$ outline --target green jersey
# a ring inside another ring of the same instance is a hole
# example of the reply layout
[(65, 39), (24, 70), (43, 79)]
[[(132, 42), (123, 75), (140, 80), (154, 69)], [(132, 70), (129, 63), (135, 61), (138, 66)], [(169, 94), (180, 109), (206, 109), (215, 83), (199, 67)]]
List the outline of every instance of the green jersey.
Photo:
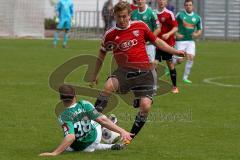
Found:
[(197, 14), (193, 12), (191, 13), (190, 14), (185, 11), (181, 11), (176, 15), (176, 19), (178, 23), (178, 33), (182, 34), (185, 37), (182, 39), (176, 41), (186, 41), (193, 40), (192, 37), (192, 33), (197, 30), (202, 30), (202, 22), (201, 17)]
[(149, 27), (152, 32), (157, 28), (159, 24), (158, 21), (156, 13), (149, 7), (146, 4), (146, 8), (145, 11), (141, 12), (137, 9), (132, 12), (131, 15), (131, 20), (140, 20), (144, 22)]
[(99, 125), (99, 124), (93, 121), (101, 115), (94, 107), (90, 102), (83, 100), (82, 100), (77, 103), (67, 108), (60, 114), (58, 118), (60, 123), (62, 126), (64, 132), (64, 136), (68, 135), (69, 134), (75, 134), (76, 139), (71, 146), (74, 150), (83, 150), (86, 148), (96, 140), (97, 136), (96, 126)]

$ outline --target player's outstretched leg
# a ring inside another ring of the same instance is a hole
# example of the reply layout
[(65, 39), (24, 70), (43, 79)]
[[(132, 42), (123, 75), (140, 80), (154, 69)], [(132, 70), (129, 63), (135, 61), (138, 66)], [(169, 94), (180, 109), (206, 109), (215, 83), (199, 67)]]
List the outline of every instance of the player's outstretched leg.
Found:
[(123, 144), (118, 144), (120, 143), (114, 144), (106, 144), (100, 143), (96, 145), (95, 146), (95, 150), (121, 150), (125, 148), (125, 145)]
[[(131, 137), (134, 138), (139, 132), (144, 125), (147, 120), (148, 114), (150, 110), (152, 102), (152, 100), (148, 97), (142, 97), (140, 101), (140, 110), (136, 116), (134, 123), (132, 127), (131, 132), (132, 133), (135, 135)], [(126, 142), (124, 143), (128, 144), (131, 142)]]

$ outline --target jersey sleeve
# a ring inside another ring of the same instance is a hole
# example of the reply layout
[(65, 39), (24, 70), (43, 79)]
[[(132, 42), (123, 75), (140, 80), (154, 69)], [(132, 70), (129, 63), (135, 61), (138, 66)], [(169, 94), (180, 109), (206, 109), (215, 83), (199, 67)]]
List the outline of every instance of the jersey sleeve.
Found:
[(202, 28), (202, 21), (200, 16), (199, 19), (199, 20), (197, 24), (196, 25), (196, 29), (198, 30), (202, 30), (203, 26)]
[(100, 50), (100, 52), (106, 53), (107, 52), (106, 47), (103, 40), (102, 39)]
[(101, 43), (100, 52), (106, 53), (107, 51), (106, 43), (107, 37), (107, 33), (105, 33), (102, 39)]
[(176, 18), (177, 22), (180, 22), (181, 18), (180, 17), (180, 13), (179, 11), (176, 15)]
[(178, 27), (178, 23), (173, 13), (172, 12), (170, 13), (171, 17), (171, 21), (172, 27)]
[(86, 112), (87, 117), (91, 120), (94, 120), (101, 116), (102, 114), (98, 112), (95, 108), (90, 102), (84, 100), (80, 101), (80, 102), (84, 108)]
[(68, 121), (66, 121), (62, 126), (62, 128), (64, 133), (64, 137), (68, 135), (69, 134), (75, 134), (74, 130), (74, 126), (72, 122)]
[(69, 134), (75, 134), (74, 130), (74, 126), (73, 122), (69, 121), (64, 119), (63, 116), (59, 116), (58, 120), (59, 120), (60, 123), (63, 130), (64, 136), (64, 137), (68, 135)]
[(157, 15), (155, 11), (152, 11), (152, 13), (151, 22), (154, 30), (160, 27), (160, 25), (159, 21), (157, 17)]
[(151, 31), (148, 26), (144, 23), (142, 21), (142, 24), (144, 28), (144, 33), (146, 41), (155, 42), (157, 38)]

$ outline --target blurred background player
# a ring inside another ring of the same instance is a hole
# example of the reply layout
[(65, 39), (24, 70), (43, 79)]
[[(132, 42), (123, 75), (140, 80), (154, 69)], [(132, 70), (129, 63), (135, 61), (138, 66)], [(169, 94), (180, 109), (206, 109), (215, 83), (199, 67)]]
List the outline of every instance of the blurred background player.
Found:
[(131, 6), (131, 10), (133, 11), (137, 9), (138, 9), (137, 0), (132, 0), (132, 3), (130, 4)]
[(173, 0), (168, 0), (166, 8), (174, 13), (175, 11), (175, 7), (172, 1)]
[[(132, 137), (136, 136), (144, 125), (146, 121), (151, 108), (153, 96), (156, 94), (155, 83), (156, 85), (156, 72), (154, 66), (150, 61), (147, 54), (145, 44), (146, 46), (146, 41), (150, 41), (156, 46), (169, 53), (184, 56), (185, 53), (182, 51), (178, 51), (168, 45), (163, 41), (155, 36), (150, 30), (144, 22), (140, 21), (130, 21), (131, 11), (130, 4), (124, 1), (117, 3), (114, 7), (114, 13), (116, 22), (116, 26), (107, 31), (104, 36), (102, 41), (101, 48), (99, 52), (98, 59), (96, 62), (94, 73), (91, 82), (90, 86), (92, 87), (97, 84), (98, 80), (98, 75), (107, 52), (112, 51), (118, 67), (110, 76), (105, 83), (104, 90), (100, 92), (95, 104), (95, 108), (100, 112), (103, 112), (107, 105), (109, 97), (111, 96), (112, 92), (116, 92), (122, 94), (126, 94), (130, 91), (133, 91), (135, 97), (133, 100), (133, 105), (135, 108), (139, 108), (139, 112), (138, 112), (132, 127), (131, 131), (134, 135)], [(125, 141), (126, 144), (130, 143), (130, 141)]]
[(114, 15), (113, 14), (113, 4), (112, 0), (109, 0), (105, 2), (103, 6), (102, 12), (102, 16), (104, 23), (104, 32), (106, 31), (113, 26)]
[[(183, 79), (184, 82), (189, 84), (193, 82), (188, 79), (190, 72), (193, 65), (193, 60), (195, 56), (195, 43), (194, 39), (195, 39), (199, 38), (202, 33), (202, 24), (201, 17), (193, 11), (193, 1), (191, 0), (185, 0), (184, 5), (185, 10), (184, 11), (180, 11), (176, 16), (177, 21), (179, 25), (178, 27), (178, 31), (176, 34), (177, 40), (176, 45), (176, 49), (186, 51), (187, 59), (184, 72)], [(175, 56), (173, 60), (174, 64), (181, 63), (183, 60), (183, 58)]]
[[(157, 0), (158, 4), (159, 10), (157, 14), (158, 20), (160, 24), (161, 27), (156, 30), (155, 33), (158, 37), (164, 41), (169, 45), (173, 47), (174, 47), (175, 43), (175, 39), (174, 37), (175, 31), (176, 33), (178, 29), (178, 25), (174, 15), (173, 12), (172, 12), (166, 8), (167, 4), (167, 0)], [(169, 69), (170, 73), (170, 75), (173, 87), (172, 88), (172, 93), (179, 93), (179, 91), (177, 87), (177, 73), (174, 65), (172, 62), (172, 54), (170, 54), (166, 52), (159, 49), (156, 50), (156, 55), (155, 59), (157, 64), (160, 61), (165, 60)]]
[[(136, 0), (138, 8), (136, 10), (132, 11), (131, 16), (131, 20), (140, 20), (144, 22), (149, 28), (153, 33), (158, 27), (159, 29), (159, 22), (158, 24), (156, 13), (146, 4), (146, 0)], [(154, 62), (155, 58), (156, 49), (154, 45), (149, 42), (148, 42), (146, 46), (147, 51), (149, 58), (151, 62)]]
[(60, 154), (65, 151), (81, 151), (92, 152), (96, 150), (108, 150), (106, 149), (118, 150), (123, 149), (124, 145), (122, 144), (104, 144), (100, 143), (102, 135), (101, 127), (99, 124), (108, 129), (118, 133), (122, 136), (123, 140), (131, 140), (131, 136), (132, 134), (119, 127), (104, 115), (98, 112), (90, 102), (83, 100), (77, 102), (76, 98), (75, 89), (70, 85), (62, 85), (59, 89), (60, 98), (63, 104), (66, 108), (59, 116), (59, 121), (62, 126), (64, 134), (64, 138), (61, 144), (52, 152), (48, 152), (40, 154), (40, 156), (55, 156)]
[(67, 47), (68, 37), (68, 33), (71, 28), (72, 23), (74, 23), (73, 17), (74, 15), (74, 8), (72, 0), (59, 0), (55, 7), (56, 15), (57, 16), (56, 21), (58, 23), (56, 33), (55, 31), (53, 45), (55, 47), (57, 46), (59, 34), (61, 30), (64, 30), (64, 36), (62, 47), (65, 48)]

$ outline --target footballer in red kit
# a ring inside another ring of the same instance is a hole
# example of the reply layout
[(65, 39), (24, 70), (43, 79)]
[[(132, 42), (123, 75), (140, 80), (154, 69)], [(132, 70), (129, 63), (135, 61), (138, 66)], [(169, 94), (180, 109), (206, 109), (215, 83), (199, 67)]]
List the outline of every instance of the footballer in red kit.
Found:
[[(156, 30), (155, 31), (155, 35), (158, 35), (159, 38), (163, 40), (169, 45), (173, 47), (175, 44), (175, 39), (174, 35), (178, 30), (178, 24), (172, 11), (171, 11), (166, 8), (167, 4), (167, 0), (158, 0), (157, 3), (158, 1), (159, 10), (157, 14), (158, 20), (161, 25), (161, 27)], [(155, 58), (157, 64), (163, 60), (165, 60), (167, 64), (168, 67), (166, 69), (165, 74), (170, 74), (171, 79), (172, 83), (172, 93), (179, 93), (179, 91), (177, 87), (177, 73), (174, 65), (172, 61), (172, 54), (170, 54), (160, 49), (157, 49)]]
[(137, 0), (133, 0), (131, 4), (130, 3), (130, 7), (132, 11), (138, 9)]
[[(147, 26), (147, 25), (140, 21), (132, 22), (130, 20), (131, 14), (130, 16), (131, 11), (130, 4), (124, 1), (117, 3), (114, 7), (114, 14), (116, 22), (116, 26), (106, 32), (103, 38), (101, 48), (99, 52), (98, 59), (96, 62), (95, 68), (90, 85), (92, 87), (97, 84), (98, 80), (98, 75), (107, 52), (112, 51), (115, 59), (117, 63), (118, 67), (108, 78), (105, 84), (104, 88), (100, 93), (95, 103), (95, 107), (99, 112), (103, 112), (107, 105), (109, 97), (111, 96), (112, 92), (116, 92), (121, 94), (125, 94), (131, 91), (134, 93), (133, 106), (140, 109), (134, 121), (132, 128), (130, 132), (134, 134), (131, 138), (135, 137), (144, 125), (146, 121), (152, 104), (152, 100), (153, 96), (156, 92), (156, 78), (157, 78), (155, 69), (152, 67), (145, 48), (146, 42), (149, 41), (159, 48), (171, 54), (175, 54), (177, 55), (184, 56), (185, 52), (176, 50), (168, 45), (163, 41), (153, 35), (153, 34)], [(125, 142), (125, 144), (129, 144), (131, 142)]]
[(158, 35), (158, 37), (162, 39), (169, 45), (173, 47), (175, 44), (175, 39), (174, 34), (172, 34), (166, 39), (163, 35), (171, 31), (174, 27), (178, 27), (178, 24), (173, 13), (169, 10), (166, 8), (164, 8), (163, 11), (157, 13), (157, 16), (159, 21), (161, 25), (161, 31)]
[(146, 45), (146, 41), (149, 41), (153, 43), (155, 42), (156, 38), (153, 34), (149, 29), (146, 24), (141, 21), (130, 21), (129, 25), (126, 29), (122, 29), (117, 27), (113, 28), (106, 33), (102, 43), (102, 49), (101, 47), (102, 52), (111, 51), (112, 49), (114, 57), (119, 67), (128, 68), (139, 69), (144, 70), (148, 70), (152, 69), (152, 67), (147, 54), (145, 46)]

